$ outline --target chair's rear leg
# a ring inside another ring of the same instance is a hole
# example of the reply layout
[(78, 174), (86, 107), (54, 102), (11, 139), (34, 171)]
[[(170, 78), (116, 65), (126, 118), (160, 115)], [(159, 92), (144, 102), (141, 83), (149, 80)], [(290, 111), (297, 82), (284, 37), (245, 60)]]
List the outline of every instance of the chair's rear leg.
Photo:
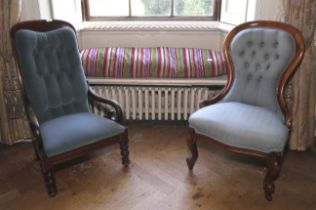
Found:
[(120, 142), (119, 141), (121, 151), (122, 163), (125, 167), (128, 167), (130, 161), (129, 160), (129, 151), (128, 144), (129, 140), (128, 138), (128, 134), (127, 129), (124, 134), (122, 136)]
[(189, 128), (189, 133), (190, 135), (188, 139), (187, 140), (187, 144), (189, 149), (191, 153), (191, 157), (187, 158), (186, 161), (189, 169), (192, 170), (196, 161), (198, 158), (198, 152), (196, 143), (197, 141), (197, 136), (194, 130), (195, 129)]
[(43, 174), (47, 190), (48, 194), (50, 197), (54, 197), (57, 193), (56, 180), (55, 182), (54, 170), (52, 169), (48, 170), (50, 171), (44, 172), (43, 173)]
[(269, 201), (273, 200), (272, 199), (272, 194), (274, 193), (275, 189), (274, 181), (278, 178), (281, 168), (282, 161), (282, 157), (281, 153), (279, 153), (273, 152), (268, 155), (267, 164), (268, 165), (267, 172), (265, 176), (263, 186), (265, 194), (266, 199)]
[(39, 143), (37, 139), (33, 141), (32, 140), (32, 144), (35, 152), (36, 159), (37, 161), (40, 160), (39, 149)]

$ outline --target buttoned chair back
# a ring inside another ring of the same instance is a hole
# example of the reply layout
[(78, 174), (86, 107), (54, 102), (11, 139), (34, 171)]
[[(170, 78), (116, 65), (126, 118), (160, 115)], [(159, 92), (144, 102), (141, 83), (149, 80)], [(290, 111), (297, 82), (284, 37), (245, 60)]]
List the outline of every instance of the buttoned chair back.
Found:
[(40, 32), (26, 29), (18, 30), (15, 35), (17, 50), (19, 55), (24, 55), (19, 57), (20, 59), (21, 72), (26, 93), (28, 97), (30, 104), (34, 111), (38, 119), (40, 124), (52, 119), (65, 115), (81, 112), (89, 112), (88, 101), (88, 87), (82, 66), (79, 54), (75, 31), (68, 26), (45, 32)]
[(296, 52), (296, 41), (290, 32), (276, 28), (268, 28), (263, 26), (261, 27), (251, 28), (242, 30), (231, 39), (228, 51), (231, 55), (232, 67), (234, 70), (232, 86), (227, 94), (223, 99), (223, 101), (235, 101), (263, 107), (272, 111), (278, 114), (282, 118), (282, 114), (277, 96), (279, 83), (293, 60)]

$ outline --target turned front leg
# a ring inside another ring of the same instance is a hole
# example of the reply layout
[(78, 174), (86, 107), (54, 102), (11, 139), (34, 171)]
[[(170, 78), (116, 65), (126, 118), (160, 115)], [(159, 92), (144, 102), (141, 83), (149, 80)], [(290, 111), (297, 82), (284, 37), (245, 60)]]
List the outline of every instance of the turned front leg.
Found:
[(125, 167), (128, 167), (130, 161), (129, 160), (129, 153), (128, 144), (129, 140), (128, 139), (128, 134), (126, 130), (125, 132), (121, 138), (121, 141), (119, 142), (121, 151), (122, 163)]

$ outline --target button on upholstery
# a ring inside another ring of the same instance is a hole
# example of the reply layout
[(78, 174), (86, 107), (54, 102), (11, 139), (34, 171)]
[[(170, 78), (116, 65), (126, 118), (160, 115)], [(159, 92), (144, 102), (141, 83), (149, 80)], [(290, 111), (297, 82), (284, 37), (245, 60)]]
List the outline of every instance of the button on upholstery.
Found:
[(249, 62), (245, 62), (244, 65), (244, 66), (247, 70), (249, 67)]
[(248, 47), (251, 47), (253, 45), (253, 41), (248, 41), (247, 44)]
[(270, 57), (268, 53), (265, 53), (264, 55), (264, 59), (266, 62), (269, 58)]
[(261, 83), (262, 77), (262, 75), (260, 75), (257, 79), (258, 84), (260, 81)]
[(239, 52), (239, 56), (241, 57), (244, 56), (245, 52), (246, 51), (242, 50)]
[(248, 83), (252, 78), (252, 74), (247, 74), (247, 78), (246, 79)]
[(273, 44), (273, 47), (276, 48), (277, 48), (279, 44), (276, 40)]

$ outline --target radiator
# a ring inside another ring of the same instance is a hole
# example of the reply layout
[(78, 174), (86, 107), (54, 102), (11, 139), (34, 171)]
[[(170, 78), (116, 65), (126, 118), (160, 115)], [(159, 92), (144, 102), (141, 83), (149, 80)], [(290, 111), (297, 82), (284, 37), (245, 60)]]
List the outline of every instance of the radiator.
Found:
[[(187, 120), (189, 115), (198, 109), (199, 102), (216, 94), (216, 91), (203, 87), (160, 87), (128, 86), (93, 86), (93, 88), (97, 94), (109, 99), (113, 99), (119, 103), (123, 110), (126, 120)], [(99, 110), (94, 112), (101, 114)]]

